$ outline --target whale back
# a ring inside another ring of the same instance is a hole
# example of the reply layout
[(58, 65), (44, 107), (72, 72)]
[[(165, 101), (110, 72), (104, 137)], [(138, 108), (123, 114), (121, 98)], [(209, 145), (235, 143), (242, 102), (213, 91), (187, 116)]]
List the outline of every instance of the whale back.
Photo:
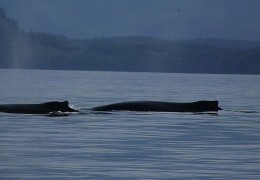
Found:
[(0, 105), (0, 112), (10, 113), (14, 113), (31, 114), (45, 114), (53, 112), (59, 112), (57, 111), (64, 112), (79, 112), (73, 109), (68, 106), (69, 102), (67, 101), (60, 102), (58, 101), (51, 101), (53, 102), (48, 102), (40, 104), (12, 104)]
[(54, 101), (45, 103), (42, 104), (48, 112), (58, 112), (56, 111), (65, 112), (79, 112), (69, 107), (69, 102), (67, 101), (63, 101), (61, 102), (57, 101)]
[[(218, 107), (218, 101), (202, 101), (183, 103), (168, 102), (152, 101), (134, 101), (132, 102), (125, 102), (105, 105), (92, 108), (89, 110), (96, 111), (140, 111), (175, 112), (198, 112), (217, 111), (222, 109)], [(46, 114), (56, 112), (79, 112), (69, 107), (69, 101), (63, 101), (62, 102), (56, 101), (52, 101), (40, 104), (12, 104), (0, 105), (0, 112), (11, 113), (35, 114)]]
[(68, 101), (58, 102), (60, 101), (53, 101), (51, 102), (47, 102), (42, 104), (46, 109), (47, 110), (51, 111), (49, 112), (58, 111), (66, 111), (67, 108), (68, 110), (68, 103), (69, 105)]
[(131, 102), (125, 102), (106, 105), (92, 108), (91, 110), (96, 111), (142, 111), (173, 112), (197, 112), (216, 111), (220, 110), (222, 109), (218, 107), (218, 101), (201, 101), (186, 103), (165, 102), (151, 101), (135, 101)]
[(211, 111), (215, 111), (222, 110), (218, 105), (218, 101), (214, 100), (216, 101), (199, 101), (191, 103), (186, 103), (187, 107), (187, 111), (188, 110), (191, 112), (200, 112)]

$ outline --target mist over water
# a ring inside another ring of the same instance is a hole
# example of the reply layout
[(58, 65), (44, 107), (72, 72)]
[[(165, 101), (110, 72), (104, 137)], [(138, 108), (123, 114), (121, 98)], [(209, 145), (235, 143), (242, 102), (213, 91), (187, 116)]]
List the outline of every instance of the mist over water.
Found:
[(32, 45), (28, 36), (15, 36), (17, 37), (13, 37), (12, 41), (9, 43), (11, 44), (10, 51), (11, 51), (10, 54), (11, 56), (9, 60), (9, 68), (14, 69), (33, 68), (34, 68), (35, 60), (34, 58), (33, 60), (33, 45)]

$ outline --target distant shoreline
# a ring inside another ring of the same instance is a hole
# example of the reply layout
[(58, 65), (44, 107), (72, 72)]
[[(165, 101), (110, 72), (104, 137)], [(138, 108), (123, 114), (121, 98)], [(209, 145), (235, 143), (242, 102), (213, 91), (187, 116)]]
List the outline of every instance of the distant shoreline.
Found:
[(70, 39), (64, 36), (37, 32), (26, 32), (18, 27), (18, 23), (14, 20), (7, 17), (3, 11), (0, 15), (0, 26), (4, 27), (0, 32), (0, 38), (1, 42), (0, 51), (0, 68), (9, 69), (15, 68), (20, 69), (41, 69), (66, 70), (99, 71), (143, 72), (180, 73), (222, 74), (260, 74), (260, 41), (227, 40), (210, 38), (205, 39), (175, 40), (165, 40), (152, 37), (140, 36), (114, 37), (82, 40)]

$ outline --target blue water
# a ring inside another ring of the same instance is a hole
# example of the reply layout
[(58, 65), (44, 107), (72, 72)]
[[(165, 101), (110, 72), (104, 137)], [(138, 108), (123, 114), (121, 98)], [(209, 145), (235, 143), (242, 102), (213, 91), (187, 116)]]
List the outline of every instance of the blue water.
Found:
[[(55, 100), (68, 100), (73, 107), (86, 113), (77, 114), (64, 117), (52, 117), (33, 115), (24, 115), (0, 113), (0, 179), (120, 179), (260, 179), (260, 76), (248, 75), (222, 75), (141, 73), (107, 72), (43, 71), (23, 70), (0, 70), (0, 103), (38, 103)], [(134, 112), (90, 113), (85, 109), (94, 106), (123, 101), (142, 100), (172, 101), (181, 102), (203, 100), (219, 100), (219, 106), (224, 109), (216, 115), (211, 114)]]

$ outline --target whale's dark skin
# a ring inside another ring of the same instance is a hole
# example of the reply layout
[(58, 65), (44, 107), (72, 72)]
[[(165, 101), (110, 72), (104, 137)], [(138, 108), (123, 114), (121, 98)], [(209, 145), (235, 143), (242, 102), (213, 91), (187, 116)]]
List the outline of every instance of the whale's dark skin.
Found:
[[(95, 107), (90, 109), (92, 111), (141, 111), (146, 112), (150, 111), (159, 112), (207, 112), (212, 111), (217, 112), (218, 110), (222, 110), (218, 105), (218, 101), (201, 101), (185, 103), (166, 102), (154, 101), (135, 101), (131, 102), (124, 102)], [(48, 102), (40, 104), (8, 104), (0, 105), (0, 112), (9, 113), (32, 114), (52, 114), (58, 112), (63, 112), (61, 113), (70, 112), (80, 112), (76, 110), (69, 107), (69, 102), (67, 101), (60, 102), (56, 101), (51, 101), (53, 102)]]
[(10, 104), (0, 105), (0, 112), (9, 113), (31, 114), (46, 114), (56, 112), (78, 112), (78, 111), (73, 109), (68, 106), (69, 102), (67, 101), (60, 102), (58, 101), (51, 101), (53, 102), (48, 102), (40, 104)]
[(186, 103), (163, 102), (155, 101), (134, 101), (132, 102), (126, 102), (111, 104), (108, 105), (91, 108), (92, 111), (141, 111), (148, 112), (146, 111), (163, 112), (205, 112), (212, 111), (217, 112), (218, 110), (222, 110), (218, 105), (218, 101), (201, 101)]

